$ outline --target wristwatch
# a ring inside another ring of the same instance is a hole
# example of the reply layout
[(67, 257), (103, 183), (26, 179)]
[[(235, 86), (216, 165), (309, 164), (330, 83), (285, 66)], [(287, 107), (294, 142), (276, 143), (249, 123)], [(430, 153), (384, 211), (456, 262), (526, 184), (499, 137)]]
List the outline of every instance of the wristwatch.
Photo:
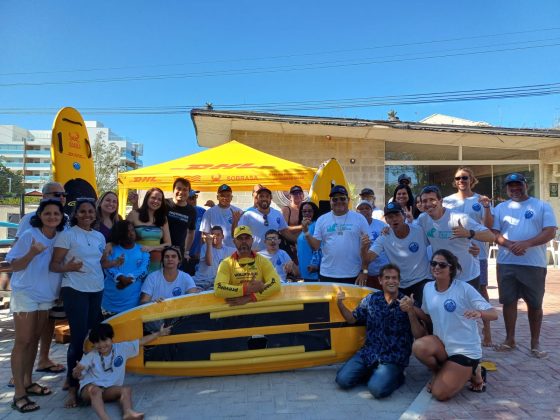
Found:
[(469, 230), (469, 235), (468, 239), (472, 239), (475, 235), (475, 231), (473, 230)]
[(368, 274), (368, 269), (362, 269), (362, 273), (364, 274)]

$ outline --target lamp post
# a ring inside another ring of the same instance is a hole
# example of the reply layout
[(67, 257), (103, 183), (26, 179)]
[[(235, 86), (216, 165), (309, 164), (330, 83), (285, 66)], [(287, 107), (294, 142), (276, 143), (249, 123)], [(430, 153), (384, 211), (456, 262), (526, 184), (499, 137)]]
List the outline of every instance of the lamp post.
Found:
[(23, 143), (23, 166), (22, 177), (23, 191), (21, 195), (20, 202), (20, 216), (22, 219), (25, 214), (25, 186), (26, 172), (27, 144), (27, 139), (26, 137), (22, 137)]
[(8, 183), (8, 193), (11, 194), (12, 190), (12, 179), (11, 177), (7, 177)]

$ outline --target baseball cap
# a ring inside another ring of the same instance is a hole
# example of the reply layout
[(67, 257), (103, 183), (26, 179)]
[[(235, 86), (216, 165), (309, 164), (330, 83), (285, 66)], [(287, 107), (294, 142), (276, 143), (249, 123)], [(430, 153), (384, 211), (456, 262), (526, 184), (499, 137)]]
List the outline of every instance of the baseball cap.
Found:
[(519, 173), (511, 173), (506, 177), (504, 181), (504, 185), (506, 185), (512, 182), (520, 182), (527, 183), (525, 176)]
[(234, 231), (234, 238), (236, 238), (241, 235), (246, 234), (252, 236), (253, 236), (251, 229), (247, 226), (246, 225), (243, 225), (236, 227)]
[(384, 215), (387, 215), (391, 213), (400, 213), (403, 211), (401, 205), (393, 201), (387, 204), (384, 209)]
[(232, 190), (230, 186), (226, 184), (222, 184), (222, 185), (218, 187), (218, 193), (227, 191), (232, 192)]
[(367, 195), (375, 195), (374, 190), (370, 188), (363, 188), (359, 194), (360, 196)]
[(271, 190), (264, 186), (259, 184), (259, 188), (254, 192), (258, 195), (260, 193), (264, 191), (267, 192), (272, 195), (272, 194)]
[(199, 193), (201, 192), (197, 190), (190, 190), (189, 197), (189, 198), (193, 198), (194, 197)]
[(348, 193), (346, 188), (342, 185), (335, 185), (331, 190), (329, 196), (329, 197), (333, 197), (336, 194), (341, 194), (347, 196), (348, 196)]
[(290, 188), (289, 193), (292, 194), (298, 192), (302, 192), (303, 194), (303, 191), (301, 187), (297, 185), (295, 185)]
[(403, 173), (404, 174), (399, 175), (398, 179), (398, 183), (402, 183), (401, 182), (406, 180), (407, 181), (410, 183), (411, 182), (411, 178), (407, 175)]
[(369, 206), (369, 207), (373, 209), (373, 206), (371, 202), (367, 200), (362, 200), (357, 204), (356, 209), (362, 205), (364, 205), (364, 204)]

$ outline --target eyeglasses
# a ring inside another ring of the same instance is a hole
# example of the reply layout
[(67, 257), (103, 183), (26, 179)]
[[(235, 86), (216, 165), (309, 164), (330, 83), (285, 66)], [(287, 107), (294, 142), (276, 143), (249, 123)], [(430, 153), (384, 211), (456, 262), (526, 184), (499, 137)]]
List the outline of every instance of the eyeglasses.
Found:
[(332, 197), (331, 199), (333, 203), (336, 203), (340, 201), (341, 202), (345, 202), (347, 201), (347, 197), (341, 196), (343, 197)]
[(269, 225), (269, 223), (268, 218), (266, 214), (263, 214), (264, 226), (268, 227)]
[(273, 237), (268, 237), (270, 238), (265, 238), (266, 241), (272, 242), (279, 241), (279, 238)]
[(444, 262), (430, 261), (430, 265), (432, 268), (439, 267), (440, 269), (444, 269), (451, 266), (451, 264)]
[(40, 204), (56, 204), (61, 205), (61, 203), (60, 199), (56, 198), (47, 198), (40, 200)]
[(45, 195), (51, 195), (58, 198), (62, 197), (66, 197), (68, 194), (65, 192), (47, 192), (49, 193), (45, 193)]
[(456, 182), (457, 181), (461, 180), (466, 181), (470, 179), (470, 177), (468, 176), (458, 176), (454, 177), (454, 178)]

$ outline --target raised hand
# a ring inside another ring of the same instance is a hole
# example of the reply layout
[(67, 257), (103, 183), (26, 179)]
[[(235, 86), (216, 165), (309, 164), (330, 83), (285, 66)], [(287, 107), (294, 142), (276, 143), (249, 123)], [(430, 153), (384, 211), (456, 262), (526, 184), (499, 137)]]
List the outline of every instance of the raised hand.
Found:
[(482, 317), (482, 315), (480, 311), (478, 310), (466, 310), (464, 313), (464, 317), (468, 319), (478, 319)]
[(343, 288), (339, 288), (338, 292), (336, 297), (338, 302), (344, 301), (346, 297), (345, 292), (341, 289)]
[(469, 230), (465, 228), (462, 224), (461, 219), (458, 219), (458, 225), (452, 228), (452, 232), (453, 234), (451, 239), (462, 238), (467, 238), (471, 235), (470, 234)]
[(30, 247), (30, 251), (34, 256), (39, 254), (44, 251), (47, 247), (43, 244), (40, 242), (35, 241), (35, 239), (32, 239), (32, 242)]
[(491, 206), (491, 199), (488, 197), (484, 195), (480, 195), (478, 202), (484, 207), (487, 208)]
[(406, 296), (399, 300), (396, 300), (399, 302), (399, 306), (402, 311), (408, 313), (414, 310), (414, 298), (412, 293), (410, 297)]

